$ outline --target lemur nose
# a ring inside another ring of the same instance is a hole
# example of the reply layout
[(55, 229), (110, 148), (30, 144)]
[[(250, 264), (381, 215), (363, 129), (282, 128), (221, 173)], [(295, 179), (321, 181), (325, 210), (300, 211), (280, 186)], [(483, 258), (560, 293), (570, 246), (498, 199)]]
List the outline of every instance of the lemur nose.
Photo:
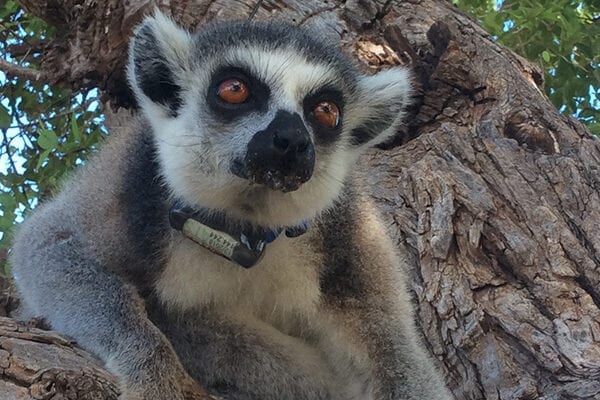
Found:
[(296, 190), (311, 178), (315, 162), (315, 149), (310, 134), (299, 115), (288, 111), (279, 110), (270, 124), (263, 130), (255, 134), (248, 144), (245, 158), (232, 165), (232, 172), (240, 177), (268, 186), (272, 189), (287, 192)]
[(301, 154), (307, 151), (310, 139), (305, 133), (298, 129), (295, 130), (277, 131), (273, 132), (273, 144), (276, 150), (280, 151), (283, 154)]

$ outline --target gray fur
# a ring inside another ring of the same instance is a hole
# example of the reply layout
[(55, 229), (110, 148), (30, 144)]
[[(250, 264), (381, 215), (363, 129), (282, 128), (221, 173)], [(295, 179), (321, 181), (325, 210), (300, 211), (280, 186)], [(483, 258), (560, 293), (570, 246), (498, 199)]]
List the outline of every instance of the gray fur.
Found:
[[(398, 69), (374, 76), (362, 76), (334, 50), (287, 26), (245, 22), (215, 26), (197, 35), (189, 35), (158, 14), (139, 27), (131, 48), (129, 75), (143, 114), (127, 134), (111, 136), (98, 154), (75, 173), (59, 195), (36, 210), (17, 233), (11, 257), (16, 282), (26, 307), (102, 359), (122, 381), (122, 399), (181, 400), (194, 379), (208, 390), (230, 399), (351, 400), (450, 399), (450, 395), (419, 339), (401, 261), (376, 212), (360, 188), (360, 174), (350, 172), (361, 150), (395, 132), (409, 93), (408, 73)], [(294, 192), (282, 193), (251, 184), (231, 174), (231, 161), (241, 155), (255, 132), (265, 127), (280, 108), (304, 116), (305, 100), (324, 86), (338, 90), (344, 100), (341, 130), (321, 141), (318, 130), (305, 121), (314, 141), (317, 160), (313, 177)], [(247, 271), (197, 245), (168, 226), (168, 210), (175, 198), (192, 206), (217, 210), (233, 222), (272, 227), (290, 226), (309, 218), (312, 223), (308, 233), (297, 238), (280, 237), (269, 245), (259, 264)], [(209, 103), (211, 79), (223, 62), (239, 64), (260, 78), (268, 88), (264, 105), (232, 119), (217, 115)]]

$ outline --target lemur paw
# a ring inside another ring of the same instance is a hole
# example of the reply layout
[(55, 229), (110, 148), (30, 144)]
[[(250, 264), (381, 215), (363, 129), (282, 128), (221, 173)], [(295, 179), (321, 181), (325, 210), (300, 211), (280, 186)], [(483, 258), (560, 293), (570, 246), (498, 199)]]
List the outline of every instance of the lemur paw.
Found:
[(155, 368), (145, 371), (147, 374), (142, 375), (142, 379), (135, 381), (124, 380), (122, 386), (122, 393), (119, 400), (212, 400), (199, 384), (184, 371), (182, 367), (173, 365), (169, 368), (166, 363), (163, 370)]
[(135, 389), (129, 389), (125, 388), (118, 400), (214, 400), (189, 377), (190, 382), (186, 382), (179, 385), (156, 385), (151, 385), (151, 387), (147, 387)]
[(185, 400), (213, 400), (200, 386), (197, 382), (187, 375), (181, 386), (183, 394)]

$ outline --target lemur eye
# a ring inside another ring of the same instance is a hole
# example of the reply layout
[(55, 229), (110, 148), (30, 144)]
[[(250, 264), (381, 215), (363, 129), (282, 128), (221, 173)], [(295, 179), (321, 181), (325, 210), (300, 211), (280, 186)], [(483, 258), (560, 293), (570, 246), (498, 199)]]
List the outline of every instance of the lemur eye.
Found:
[(336, 104), (332, 102), (324, 101), (317, 104), (313, 109), (313, 114), (316, 120), (321, 124), (329, 128), (335, 128), (339, 123), (339, 110)]
[(222, 100), (228, 103), (234, 104), (238, 104), (242, 103), (248, 99), (249, 95), (249, 90), (248, 86), (244, 82), (239, 79), (235, 78), (231, 78), (225, 80), (220, 83), (218, 87), (217, 94)]

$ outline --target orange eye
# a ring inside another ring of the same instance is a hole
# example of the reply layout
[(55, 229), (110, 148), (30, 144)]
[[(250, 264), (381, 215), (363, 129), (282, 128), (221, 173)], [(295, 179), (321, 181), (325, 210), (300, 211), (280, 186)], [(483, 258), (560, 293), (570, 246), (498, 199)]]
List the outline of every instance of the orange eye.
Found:
[(249, 89), (247, 85), (242, 81), (236, 78), (231, 78), (225, 80), (220, 83), (218, 87), (217, 94), (222, 100), (228, 103), (234, 104), (238, 104), (242, 103), (248, 99), (249, 95)]
[(336, 104), (328, 101), (324, 101), (317, 104), (313, 109), (313, 113), (316, 120), (321, 124), (329, 128), (335, 128), (339, 123), (339, 110)]

